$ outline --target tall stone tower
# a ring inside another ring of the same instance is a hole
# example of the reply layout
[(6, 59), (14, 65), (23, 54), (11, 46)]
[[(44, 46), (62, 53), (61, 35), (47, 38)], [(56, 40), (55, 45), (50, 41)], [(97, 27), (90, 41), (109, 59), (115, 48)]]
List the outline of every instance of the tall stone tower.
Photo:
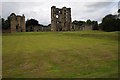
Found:
[(72, 26), (71, 21), (71, 8), (69, 8), (63, 7), (62, 9), (58, 8), (55, 7), (57, 6), (52, 6), (51, 9), (51, 31), (70, 31)]
[(25, 32), (26, 31), (25, 24), (25, 16), (24, 15), (20, 16), (21, 15), (15, 15), (15, 13), (12, 13), (8, 18), (10, 22), (10, 28), (11, 32)]

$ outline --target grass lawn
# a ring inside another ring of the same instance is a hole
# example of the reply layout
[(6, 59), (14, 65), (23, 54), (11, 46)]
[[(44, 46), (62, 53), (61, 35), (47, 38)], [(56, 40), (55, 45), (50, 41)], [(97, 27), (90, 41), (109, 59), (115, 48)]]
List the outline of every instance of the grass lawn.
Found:
[(16, 33), (6, 34), (8, 33), (3, 34), (2, 39), (2, 47), (3, 55), (2, 53), (3, 61), (3, 78), (45, 78), (43, 77), (50, 78), (108, 78), (106, 77), (112, 78), (117, 77), (118, 71), (118, 32), (111, 32), (91, 31), (77, 31), (75, 32), (30, 32)]

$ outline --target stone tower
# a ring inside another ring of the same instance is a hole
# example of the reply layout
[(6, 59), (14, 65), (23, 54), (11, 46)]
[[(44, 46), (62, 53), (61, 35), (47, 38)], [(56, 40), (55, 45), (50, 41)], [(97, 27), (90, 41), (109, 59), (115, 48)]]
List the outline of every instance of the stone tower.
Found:
[(51, 9), (51, 31), (70, 31), (72, 26), (71, 21), (71, 8), (69, 8), (63, 7), (62, 9), (58, 8), (55, 7), (57, 6), (52, 6)]
[(21, 15), (15, 15), (15, 13), (12, 13), (8, 18), (10, 22), (10, 28), (11, 32), (25, 32), (26, 31), (25, 24), (25, 16), (24, 15), (20, 16)]

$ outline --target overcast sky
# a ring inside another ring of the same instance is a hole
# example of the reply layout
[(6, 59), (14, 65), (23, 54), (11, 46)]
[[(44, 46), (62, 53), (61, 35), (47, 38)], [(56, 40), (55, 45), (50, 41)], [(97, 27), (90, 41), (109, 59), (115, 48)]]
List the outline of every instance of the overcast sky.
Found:
[(61, 8), (65, 6), (69, 8), (70, 7), (71, 9), (72, 21), (75, 20), (82, 20), (86, 21), (88, 19), (95, 20), (100, 22), (105, 15), (110, 14), (116, 14), (119, 6), (118, 3), (119, 0), (96, 0), (98, 1), (92, 0), (94, 1), (90, 0), (85, 1), (79, 0), (80, 1), (76, 0), (68, 0), (70, 1), (63, 0), (65, 1), (61, 0), (39, 0), (41, 1), (36, 0), (36, 3), (35, 1), (34, 3), (35, 0), (30, 1), (26, 0), (26, 1), (21, 0), (22, 2), (18, 2), (15, 0), (9, 1), (8, 3), (8, 0), (4, 0), (4, 2), (2, 2), (2, 17), (6, 19), (11, 13), (16, 13), (14, 14), (20, 15), (24, 14), (26, 18), (26, 20), (29, 19), (33, 18), (34, 19), (38, 20), (40, 24), (42, 24), (47, 25), (51, 23), (51, 6), (53, 6), (53, 5), (59, 8)]

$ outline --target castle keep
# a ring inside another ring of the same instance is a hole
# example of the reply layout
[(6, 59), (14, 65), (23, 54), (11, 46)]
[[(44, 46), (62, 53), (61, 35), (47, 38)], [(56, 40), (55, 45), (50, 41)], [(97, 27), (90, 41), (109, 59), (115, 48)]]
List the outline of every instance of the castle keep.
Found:
[(8, 18), (10, 22), (10, 32), (25, 32), (26, 31), (25, 26), (25, 16), (24, 15), (20, 16), (21, 15), (15, 15), (13, 12)]
[(70, 31), (72, 26), (71, 21), (71, 8), (69, 8), (63, 7), (62, 9), (58, 8), (55, 7), (57, 6), (52, 6), (51, 9), (51, 31)]

